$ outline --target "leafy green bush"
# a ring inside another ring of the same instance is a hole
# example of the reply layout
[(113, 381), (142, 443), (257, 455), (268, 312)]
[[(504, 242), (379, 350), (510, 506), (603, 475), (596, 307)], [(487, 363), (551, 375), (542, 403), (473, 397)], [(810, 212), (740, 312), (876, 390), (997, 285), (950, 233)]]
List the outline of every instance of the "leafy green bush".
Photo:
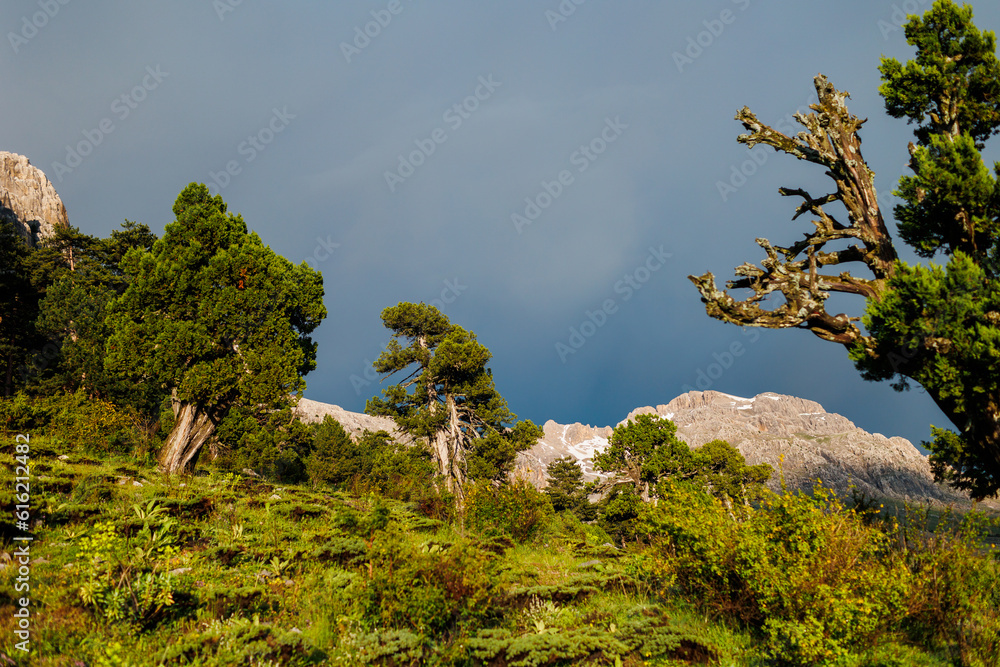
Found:
[(913, 575), (906, 626), (913, 638), (932, 647), (947, 650), (962, 666), (981, 667), (1000, 664), (1000, 566), (995, 556), (986, 555), (982, 537), (986, 530), (997, 522), (978, 512), (969, 512), (956, 522), (949, 511), (939, 520), (933, 532), (923, 530), (927, 524), (929, 508), (918, 510), (910, 509), (901, 533), (905, 546), (905, 559)]
[(22, 392), (18, 393), (10, 397), (0, 398), (0, 431), (5, 435), (12, 435), (18, 433), (37, 433), (43, 430), (51, 420), (51, 413), (46, 400), (33, 398)]
[(409, 630), (422, 634), (442, 637), (461, 631), (482, 627), (502, 613), (497, 602), (504, 599), (499, 584), (497, 565), (492, 555), (469, 545), (458, 544), (450, 546), (427, 544), (421, 547), (407, 540), (399, 530), (390, 529), (375, 535), (364, 570), (364, 580), (359, 586), (359, 598), (364, 621), (373, 631), (384, 627)]
[(789, 664), (833, 664), (851, 652), (873, 646), (904, 613), (910, 587), (909, 571), (890, 552), (890, 539), (885, 533), (867, 526), (857, 514), (845, 508), (833, 494), (818, 486), (811, 497), (804, 494), (785, 494), (766, 499), (761, 507), (750, 511), (744, 521), (738, 521), (722, 502), (686, 485), (673, 484), (665, 488), (666, 495), (657, 506), (644, 506), (640, 530), (656, 544), (651, 570), (659, 573), (664, 586), (675, 585), (714, 612), (731, 615), (762, 628), (771, 657)]
[(517, 541), (523, 543), (531, 539), (552, 512), (548, 497), (524, 479), (519, 479), (496, 487), (491, 482), (483, 481), (471, 484), (466, 487), (465, 519), (467, 527), (481, 534), (487, 534), (494, 531), (507, 534)]

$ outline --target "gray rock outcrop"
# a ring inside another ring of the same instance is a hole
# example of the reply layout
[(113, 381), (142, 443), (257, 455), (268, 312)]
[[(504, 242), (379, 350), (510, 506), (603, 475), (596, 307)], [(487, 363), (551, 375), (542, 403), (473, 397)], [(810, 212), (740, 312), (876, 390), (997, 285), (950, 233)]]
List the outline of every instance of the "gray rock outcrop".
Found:
[[(809, 490), (818, 479), (842, 496), (851, 494), (851, 486), (870, 497), (919, 502), (928, 501), (968, 506), (969, 497), (956, 490), (934, 482), (927, 459), (906, 439), (865, 432), (843, 416), (827, 412), (817, 402), (768, 392), (748, 399), (713, 391), (693, 391), (675, 398), (668, 404), (634, 409), (621, 424), (642, 414), (655, 414), (672, 420), (678, 426), (678, 437), (694, 448), (715, 439), (726, 440), (741, 452), (749, 464), (768, 463), (776, 470), (768, 486), (780, 490), (782, 476), (787, 488)], [(539, 486), (545, 485), (545, 466), (556, 458), (569, 455), (579, 460), (588, 481), (603, 476), (592, 467), (592, 454), (603, 450), (611, 433), (611, 427), (597, 428), (578, 424), (563, 426), (550, 421), (545, 424), (545, 436), (535, 447), (519, 456), (516, 473)]]
[(13, 222), (17, 230), (29, 244), (36, 245), (40, 239), (53, 236), (56, 228), (60, 226), (66, 227), (69, 223), (65, 207), (51, 182), (41, 170), (31, 165), (27, 157), (12, 153), (0, 151), (0, 218)]

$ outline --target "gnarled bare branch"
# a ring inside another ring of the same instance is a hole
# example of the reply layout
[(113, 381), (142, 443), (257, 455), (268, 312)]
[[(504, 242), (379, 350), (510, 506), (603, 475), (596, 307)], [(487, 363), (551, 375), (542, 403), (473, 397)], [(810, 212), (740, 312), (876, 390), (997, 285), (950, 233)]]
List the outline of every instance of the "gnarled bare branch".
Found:
[[(772, 245), (767, 239), (756, 239), (767, 255), (759, 266), (746, 263), (734, 269), (738, 279), (727, 282), (730, 289), (750, 288), (755, 293), (741, 302), (717, 287), (712, 273), (688, 277), (697, 286), (709, 316), (734, 324), (771, 328), (806, 328), (825, 340), (848, 345), (865, 338), (847, 314), (828, 314), (824, 306), (832, 291), (879, 299), (898, 258), (877, 203), (874, 174), (862, 157), (858, 131), (865, 121), (849, 113), (845, 101), (850, 95), (835, 89), (822, 74), (814, 79), (819, 103), (810, 106), (814, 113), (794, 115), (805, 130), (791, 137), (761, 123), (746, 106), (735, 115), (748, 131), (737, 139), (751, 148), (760, 143), (823, 167), (836, 186), (836, 191), (816, 198), (799, 188), (781, 188), (780, 195), (802, 197), (792, 220), (809, 212), (815, 229), (799, 241), (785, 247)], [(855, 262), (865, 265), (874, 279), (858, 278), (845, 271), (835, 276), (818, 273), (820, 268)], [(845, 224), (828, 213), (824, 207), (837, 201), (845, 207), (849, 221)], [(769, 310), (760, 305), (768, 295), (780, 293), (785, 302)], [(846, 240), (857, 241), (845, 249), (824, 251), (825, 243)]]

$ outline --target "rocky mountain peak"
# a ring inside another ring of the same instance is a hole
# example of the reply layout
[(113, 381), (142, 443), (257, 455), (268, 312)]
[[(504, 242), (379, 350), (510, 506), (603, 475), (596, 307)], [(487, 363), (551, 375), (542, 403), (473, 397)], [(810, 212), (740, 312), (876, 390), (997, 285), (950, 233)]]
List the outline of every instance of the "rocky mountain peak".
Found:
[(69, 225), (66, 209), (52, 184), (42, 171), (30, 163), (26, 156), (0, 151), (0, 218), (13, 222), (16, 228), (29, 244), (36, 245), (40, 239), (53, 236), (57, 227)]
[[(776, 490), (780, 489), (782, 477), (788, 488), (809, 490), (818, 479), (842, 495), (850, 495), (852, 487), (870, 497), (966, 504), (970, 499), (957, 491), (934, 482), (927, 459), (907, 440), (864, 431), (842, 415), (828, 412), (816, 401), (768, 392), (747, 399), (715, 391), (691, 391), (661, 405), (642, 407), (631, 411), (620, 424), (644, 414), (654, 414), (671, 420), (678, 426), (678, 437), (692, 447), (699, 447), (714, 439), (725, 439), (742, 453), (749, 464), (769, 463), (776, 471), (769, 485)], [(519, 457), (518, 473), (541, 487), (546, 483), (545, 470), (548, 464), (561, 456), (572, 456), (579, 461), (588, 479), (603, 477), (591, 467), (593, 454), (606, 448), (612, 427), (598, 428), (579, 424), (561, 425), (549, 420), (544, 426), (545, 436), (537, 445)]]

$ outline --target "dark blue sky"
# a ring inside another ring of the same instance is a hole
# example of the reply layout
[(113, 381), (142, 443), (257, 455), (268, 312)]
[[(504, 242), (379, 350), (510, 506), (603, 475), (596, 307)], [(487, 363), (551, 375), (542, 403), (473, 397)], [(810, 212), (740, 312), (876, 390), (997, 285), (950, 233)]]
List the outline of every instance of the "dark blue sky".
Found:
[[(842, 349), (801, 331), (744, 331), (708, 318), (687, 275), (712, 271), (724, 282), (737, 264), (762, 259), (755, 236), (785, 245), (811, 227), (806, 219), (791, 223), (795, 201), (777, 196), (779, 185), (827, 191), (820, 169), (760, 147), (751, 153), (734, 141), (742, 129), (732, 116), (745, 104), (774, 125), (813, 100), (812, 77), (821, 72), (852, 95), (850, 109), (870, 121), (863, 130), (865, 156), (877, 174), (883, 210), (891, 217), (891, 190), (902, 173), (911, 129), (885, 115), (877, 89), (879, 56), (910, 57), (899, 23), (903, 8), (924, 10), (930, 2), (714, 0), (710, 2), (604, 2), (577, 0), (505, 3), (204, 0), (165, 3), (64, 0), (7, 0), (0, 8), (0, 79), (4, 86), (0, 149), (25, 154), (52, 178), (73, 223), (88, 234), (106, 235), (126, 219), (140, 220), (161, 233), (176, 195), (191, 181), (209, 182), (274, 250), (296, 262), (307, 259), (323, 272), (329, 316), (318, 331), (319, 368), (308, 376), (308, 397), (360, 411), (379, 386), (364, 374), (388, 339), (378, 313), (400, 301), (433, 301), (492, 350), (495, 381), (515, 412), (531, 420), (615, 424), (634, 407), (665, 403), (692, 385), (748, 396), (769, 390), (815, 400), (868, 430), (920, 440), (946, 421), (926, 395), (862, 381)], [(983, 29), (1000, 29), (1000, 6), (980, 2), (976, 22)], [(859, 300), (834, 300), (833, 305), (860, 315)]]

